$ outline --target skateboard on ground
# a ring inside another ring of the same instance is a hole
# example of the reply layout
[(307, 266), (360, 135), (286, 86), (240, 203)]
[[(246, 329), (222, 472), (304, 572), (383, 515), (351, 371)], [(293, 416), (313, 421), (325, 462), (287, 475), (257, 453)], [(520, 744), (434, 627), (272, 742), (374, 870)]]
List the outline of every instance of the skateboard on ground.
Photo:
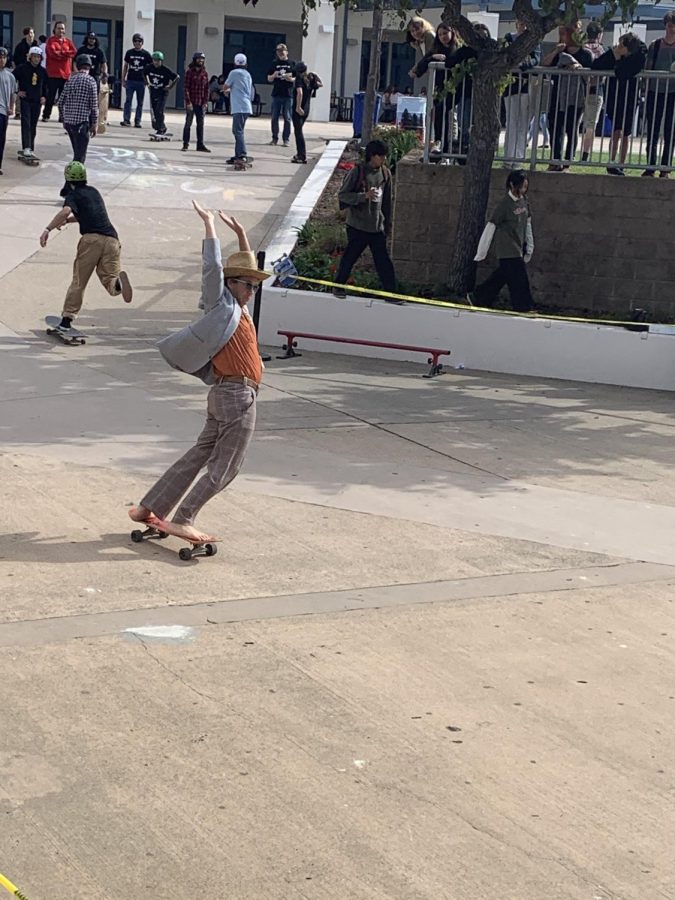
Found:
[(23, 150), (19, 150), (17, 154), (17, 159), (27, 165), (32, 166), (39, 166), (40, 160), (35, 156), (25, 157)]
[(172, 523), (152, 516), (140, 524), (146, 525), (145, 530), (136, 529), (131, 532), (131, 540), (135, 543), (139, 543), (149, 539), (163, 539), (171, 535), (175, 536), (189, 544), (191, 546), (181, 548), (178, 555), (181, 560), (188, 561), (194, 557), (203, 556), (216, 556), (218, 538), (210, 537), (205, 541), (194, 541), (177, 534)]
[(85, 335), (76, 329), (71, 327), (68, 331), (63, 330), (58, 327), (61, 321), (60, 316), (48, 316), (44, 318), (47, 326), (47, 334), (56, 336), (64, 343), (68, 345), (80, 344), (81, 345), (86, 343)]
[(163, 134), (153, 133), (150, 134), (149, 137), (151, 141), (160, 142), (170, 141), (173, 136), (172, 134), (167, 132)]
[(232, 166), (235, 171), (243, 171), (247, 169), (252, 167), (253, 157), (249, 156), (243, 158), (239, 158), (233, 157), (227, 160), (226, 164), (229, 166)]

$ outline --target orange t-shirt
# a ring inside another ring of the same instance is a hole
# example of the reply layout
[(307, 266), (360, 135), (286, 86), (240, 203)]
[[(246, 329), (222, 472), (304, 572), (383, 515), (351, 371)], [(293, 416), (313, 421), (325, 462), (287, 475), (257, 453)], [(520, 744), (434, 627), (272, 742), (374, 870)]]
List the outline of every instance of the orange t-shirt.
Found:
[(237, 328), (227, 344), (213, 357), (212, 362), (215, 371), (218, 376), (241, 375), (253, 380), (256, 384), (260, 384), (262, 377), (262, 363), (258, 347), (256, 331), (251, 318), (246, 312), (242, 311), (241, 319)]

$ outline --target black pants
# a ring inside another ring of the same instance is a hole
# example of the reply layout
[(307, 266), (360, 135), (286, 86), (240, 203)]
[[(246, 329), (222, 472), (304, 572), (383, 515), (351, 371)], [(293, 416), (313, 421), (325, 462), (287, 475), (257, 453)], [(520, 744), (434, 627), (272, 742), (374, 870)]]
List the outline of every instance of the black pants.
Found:
[(648, 92), (646, 105), (648, 162), (650, 166), (656, 166), (660, 130), (663, 121), (663, 143), (661, 157), (661, 166), (670, 166), (673, 154), (675, 115), (675, 92), (666, 94)]
[[(552, 155), (550, 159), (572, 161), (575, 155), (579, 131), (580, 118), (582, 110), (573, 105), (562, 109), (557, 108), (549, 117), (549, 126), (551, 134)], [(564, 135), (567, 139), (564, 157), (562, 153)]]
[(200, 106), (193, 106), (186, 111), (186, 117), (183, 132), (183, 145), (189, 145), (190, 140), (190, 136), (193, 119), (196, 119), (196, 135), (198, 148), (204, 146), (204, 107)]
[(446, 100), (434, 102), (434, 141), (442, 142), (442, 152), (448, 153), (452, 130), (449, 115), (450, 107)]
[(342, 256), (336, 276), (336, 282), (345, 285), (352, 269), (366, 248), (370, 248), (376, 270), (382, 284), (383, 290), (390, 292), (396, 292), (396, 280), (394, 268), (386, 246), (386, 236), (384, 232), (367, 232), (347, 225), (348, 244)]
[(167, 96), (163, 88), (158, 90), (150, 89), (150, 98), (154, 124), (155, 131), (161, 134), (166, 131), (165, 120), (165, 108)]
[(4, 114), (0, 114), (0, 169), (2, 164), (6, 140), (6, 135), (8, 123), (8, 115)]
[(28, 100), (24, 98), (20, 98), (21, 118), (21, 127), (22, 149), (29, 149), (34, 150), (36, 132), (40, 113), (40, 104), (39, 100)]
[(479, 306), (490, 306), (497, 296), (504, 285), (508, 285), (512, 308), (520, 312), (529, 312), (533, 307), (533, 303), (526, 266), (522, 257), (515, 258), (503, 258), (498, 260), (499, 266), (489, 278), (475, 289), (473, 296)]
[(65, 125), (65, 129), (69, 137), (73, 152), (73, 159), (84, 164), (86, 160), (87, 150), (90, 138), (90, 126), (87, 122), (74, 125)]
[[(44, 106), (42, 115), (45, 120), (50, 118), (53, 106), (58, 99), (66, 83), (67, 79), (49, 77), (48, 82), (46, 96), (46, 101)], [(59, 113), (59, 120), (62, 118)]]
[(294, 110), (292, 116), (292, 121), (296, 146), (296, 155), (299, 159), (306, 160), (306, 143), (304, 137), (303, 129), (305, 121), (305, 117), (301, 116)]

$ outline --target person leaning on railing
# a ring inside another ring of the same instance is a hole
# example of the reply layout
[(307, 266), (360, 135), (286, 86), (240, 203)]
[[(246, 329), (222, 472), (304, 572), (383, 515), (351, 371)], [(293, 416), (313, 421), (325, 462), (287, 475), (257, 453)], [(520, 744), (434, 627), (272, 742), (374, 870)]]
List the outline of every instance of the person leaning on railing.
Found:
[[(419, 77), (423, 77), (427, 73), (430, 62), (443, 62), (445, 67), (436, 71), (434, 82), (435, 93), (443, 90), (447, 75), (447, 70), (452, 69), (456, 62), (456, 55), (461, 45), (457, 39), (452, 28), (445, 23), (441, 23), (438, 27), (435, 39), (431, 49), (415, 67)], [(434, 151), (448, 153), (450, 137), (455, 130), (454, 125), (453, 97), (452, 93), (448, 93), (444, 98), (434, 100)], [(451, 121), (447, 119), (452, 111), (453, 113)]]
[[(670, 167), (672, 162), (675, 120), (675, 80), (666, 76), (648, 80), (646, 102), (648, 166), (643, 176), (655, 176), (659, 136), (663, 125), (663, 141), (661, 157), (661, 166)], [(675, 11), (664, 14), (665, 35), (651, 44), (648, 51), (645, 70), (666, 73), (675, 72)], [(660, 171), (660, 176), (668, 178), (668, 172)]]
[[(580, 122), (585, 96), (585, 86), (582, 78), (569, 75), (552, 75), (549, 105), (549, 119), (552, 147), (551, 163), (547, 169), (551, 172), (561, 172), (568, 168), (575, 155)], [(581, 25), (578, 21), (574, 26), (561, 26), (559, 30), (559, 43), (542, 61), (542, 66), (568, 70), (584, 68), (590, 68), (593, 60), (589, 51), (580, 46)], [(563, 157), (563, 139), (567, 138), (565, 152)]]
[[(604, 80), (600, 78), (593, 78), (588, 80), (583, 116), (582, 161), (587, 161), (592, 152), (596, 129), (602, 110), (604, 99)], [(605, 53), (606, 49), (602, 43), (603, 33), (603, 27), (599, 22), (593, 21), (587, 25), (586, 34), (587, 40), (584, 47), (591, 55), (594, 62)]]
[[(506, 159), (505, 168), (517, 168), (525, 158), (530, 114), (529, 83), (529, 70), (539, 65), (541, 58), (541, 48), (538, 44), (519, 65), (517, 75), (511, 72), (513, 80), (505, 89), (503, 97), (506, 116), (506, 123), (504, 155)], [(527, 28), (526, 23), (516, 19), (516, 31), (505, 36), (506, 45), (514, 42)]]
[(593, 62), (592, 68), (601, 71), (609, 71), (614, 70), (615, 76), (608, 79), (606, 103), (606, 112), (612, 122), (612, 134), (610, 146), (610, 160), (612, 165), (607, 168), (608, 175), (625, 175), (623, 167), (627, 155), (629, 139), (632, 134), (637, 102), (638, 81), (637, 77), (644, 68), (647, 52), (647, 48), (637, 35), (630, 33), (622, 36), (616, 46), (608, 50)]

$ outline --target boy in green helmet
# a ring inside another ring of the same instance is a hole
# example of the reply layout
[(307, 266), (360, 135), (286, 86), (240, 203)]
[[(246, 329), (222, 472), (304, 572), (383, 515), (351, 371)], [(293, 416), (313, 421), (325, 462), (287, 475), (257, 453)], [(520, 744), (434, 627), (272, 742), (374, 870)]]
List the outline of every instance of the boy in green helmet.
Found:
[(81, 309), (85, 288), (95, 269), (101, 283), (112, 297), (120, 295), (127, 304), (132, 300), (133, 292), (128, 276), (121, 268), (120, 259), (121, 247), (116, 230), (111, 223), (101, 194), (93, 187), (88, 185), (86, 169), (83, 163), (73, 161), (65, 167), (66, 192), (63, 208), (52, 220), (40, 235), (40, 245), (44, 248), (47, 244), (50, 232), (72, 222), (79, 223), (81, 236), (78, 246), (73, 268), (73, 278), (66, 294), (59, 330), (67, 332), (71, 327), (72, 321)]
[(167, 131), (165, 123), (165, 107), (167, 95), (180, 77), (164, 64), (164, 54), (160, 51), (154, 51), (152, 55), (152, 63), (145, 68), (144, 73), (145, 81), (149, 88), (154, 127), (157, 135), (164, 135)]

